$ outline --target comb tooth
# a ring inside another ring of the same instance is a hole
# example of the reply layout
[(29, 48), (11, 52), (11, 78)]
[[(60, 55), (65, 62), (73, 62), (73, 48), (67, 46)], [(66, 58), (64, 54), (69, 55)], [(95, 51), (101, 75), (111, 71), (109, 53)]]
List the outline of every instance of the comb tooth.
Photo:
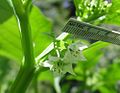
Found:
[(116, 39), (114, 43), (115, 44), (119, 44), (120, 46), (120, 40), (118, 40)]
[(120, 40), (117, 40), (116, 38), (115, 43), (115, 44), (119, 44), (120, 46)]
[(75, 27), (70, 27), (70, 30), (71, 34), (75, 34), (73, 33), (76, 32), (74, 28)]
[(117, 43), (116, 39), (112, 39), (111, 42), (112, 43), (117, 44), (118, 42)]
[(118, 41), (118, 42), (120, 46), (120, 41)]
[(91, 38), (89, 39), (94, 39), (94, 33), (89, 33), (91, 34), (87, 36)]
[[(68, 26), (66, 30), (69, 34), (69, 32), (72, 32), (71, 27)], [(73, 33), (71, 33), (71, 34), (72, 34)]]
[(89, 37), (94, 39), (95, 36), (94, 33), (91, 33)]
[(73, 28), (73, 34), (77, 34), (79, 30), (74, 27)]
[(67, 32), (72, 34), (73, 30), (74, 29), (70, 29), (74, 27), (73, 26), (69, 24), (73, 23), (69, 21), (67, 27), (68, 25), (69, 30)]
[(96, 38), (99, 38), (99, 35), (94, 35), (93, 38), (99, 40)]
[(66, 26), (62, 29), (63, 33), (64, 31), (67, 32), (68, 30), (68, 26)]
[(65, 32), (63, 31), (67, 32), (71, 32), (70, 31), (71, 26), (68, 24), (72, 23), (69, 21), (63, 29), (62, 31)]
[(69, 29), (67, 25), (63, 30), (64, 31), (69, 31), (67, 30)]
[(72, 34), (73, 30), (70, 29), (73, 27), (68, 26), (68, 32), (71, 32), (72, 35), (73, 33)]
[(79, 28), (76, 35), (79, 35), (83, 33), (83, 31), (79, 31), (81, 30)]
[(108, 38), (106, 36), (102, 36), (100, 37), (102, 41), (106, 40)]
[(75, 33), (77, 36), (80, 31), (79, 28), (77, 28)]
[(120, 39), (119, 41), (116, 37), (120, 36), (116, 34), (115, 39), (115, 44), (120, 44)]
[(105, 40), (106, 42), (115, 43), (113, 39), (111, 38)]
[(74, 34), (78, 34), (80, 32), (79, 28), (76, 28), (74, 27), (75, 30), (73, 31), (75, 31)]
[(120, 40), (118, 42), (120, 45)]
[(98, 41), (99, 36), (98, 35), (96, 36), (93, 32), (90, 37), (90, 39), (96, 40), (97, 39)]
[(69, 32), (73, 34), (74, 32), (74, 27), (72, 26), (67, 26), (71, 29), (67, 32)]
[(74, 30), (72, 32), (73, 35), (76, 36), (78, 35), (79, 31), (79, 29), (74, 28)]
[[(110, 42), (114, 44), (120, 44), (111, 38), (111, 41)], [(108, 40), (108, 42), (109, 42), (109, 41)]]
[(110, 33), (107, 34), (107, 37), (112, 39), (109, 40), (108, 38), (109, 41), (107, 42), (111, 41), (110, 42), (114, 44), (119, 44), (118, 40), (119, 41), (120, 40), (115, 39), (117, 38), (115, 37), (120, 35), (114, 34), (110, 32)]
[(83, 35), (83, 38), (91, 38), (88, 36), (92, 34), (88, 34), (88, 32), (85, 32)]

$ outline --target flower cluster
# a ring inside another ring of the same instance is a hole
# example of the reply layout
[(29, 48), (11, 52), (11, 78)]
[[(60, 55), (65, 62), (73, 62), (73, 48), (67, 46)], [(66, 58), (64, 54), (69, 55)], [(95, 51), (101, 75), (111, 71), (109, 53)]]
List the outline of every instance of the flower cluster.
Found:
[[(55, 51), (58, 50), (59, 50), (59, 52), (61, 56), (55, 56), (49, 55), (47, 60), (44, 62), (42, 62), (42, 66), (47, 67), (49, 67), (52, 72), (53, 70), (54, 75), (56, 76), (60, 76), (66, 74), (67, 72), (71, 74), (75, 75), (74, 71), (73, 70), (72, 64), (78, 64), (76, 63), (82, 61), (86, 60), (82, 53), (82, 50), (88, 47), (86, 46), (81, 44), (80, 42), (74, 43), (71, 44), (66, 47), (64, 42), (62, 41), (60, 41), (55, 44), (58, 46), (55, 46)], [(60, 46), (61, 45), (63, 46)]]

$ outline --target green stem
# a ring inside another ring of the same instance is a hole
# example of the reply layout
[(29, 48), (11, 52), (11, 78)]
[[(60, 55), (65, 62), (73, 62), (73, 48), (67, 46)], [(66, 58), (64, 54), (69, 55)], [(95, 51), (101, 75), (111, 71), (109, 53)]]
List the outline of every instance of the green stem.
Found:
[(25, 92), (31, 81), (35, 73), (35, 60), (33, 50), (33, 46), (31, 33), (31, 29), (29, 21), (29, 9), (26, 9), (23, 4), (22, 0), (12, 0), (13, 8), (14, 12), (18, 22), (21, 38), (22, 47), (24, 56), (23, 58), (24, 58), (23, 62), (21, 66), (18, 74), (11, 88), (9, 93), (25, 93)]
[(29, 22), (28, 16), (29, 15), (25, 14), (19, 18), (18, 21), (20, 26), (21, 36), (22, 45), (24, 53), (24, 58), (25, 62), (24, 60), (25, 63), (23, 64), (24, 66), (29, 68), (34, 66), (34, 62), (35, 62), (34, 58), (33, 49), (33, 45), (32, 41), (31, 30)]
[(35, 72), (35, 68), (31, 69), (27, 70), (29, 69), (25, 69), (21, 67), (21, 68), (16, 78), (16, 79), (13, 84), (9, 92), (10, 93), (25, 93), (25, 92), (31, 81), (34, 76)]
[(42, 73), (42, 70), (38, 71), (40, 70), (36, 71), (36, 73), (34, 77), (33, 81), (34, 93), (39, 93), (38, 86), (38, 77), (40, 73), (41, 71)]
[[(40, 59), (44, 57), (54, 49), (54, 42), (52, 42), (41, 54), (36, 57), (36, 61), (37, 63), (35, 64), (39, 64), (39, 61), (42, 60)], [(64, 32), (60, 34), (56, 39), (57, 40), (63, 40), (69, 36), (69, 33)]]
[(39, 93), (38, 88), (38, 84), (37, 79), (35, 79), (34, 84), (34, 93)]
[(61, 89), (60, 84), (61, 77), (55, 77), (54, 80), (54, 85), (56, 92), (57, 93), (61, 93)]

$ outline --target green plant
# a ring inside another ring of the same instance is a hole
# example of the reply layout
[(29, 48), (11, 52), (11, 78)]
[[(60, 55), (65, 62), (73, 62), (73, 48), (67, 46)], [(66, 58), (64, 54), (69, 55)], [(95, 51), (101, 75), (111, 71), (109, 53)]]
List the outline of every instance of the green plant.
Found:
[[(92, 91), (97, 90), (97, 89), (104, 92), (103, 89), (107, 90), (108, 92), (107, 87), (102, 87), (108, 84), (103, 84), (102, 85), (98, 88), (97, 83), (100, 81), (103, 83), (104, 79), (103, 82), (100, 77), (95, 74), (97, 73), (93, 73), (91, 69), (95, 66), (100, 58), (101, 58), (102, 54), (100, 50), (101, 49), (109, 45), (109, 43), (101, 42), (99, 41), (87, 47), (89, 48), (78, 50), (82, 47), (88, 45), (85, 43), (81, 43), (82, 40), (78, 40), (70, 39), (68, 34), (66, 33), (62, 33), (59, 37), (55, 38), (50, 37), (52, 28), (52, 24), (50, 20), (49, 20), (32, 4), (32, 0), (1, 0), (1, 2), (0, 6), (3, 7), (3, 12), (1, 7), (0, 9), (1, 13), (6, 16), (4, 18), (0, 18), (0, 35), (1, 33), (0, 42), (0, 54), (18, 62), (19, 62), (20, 66), (20, 68), (15, 80), (9, 90), (9, 93), (25, 93), (25, 92), (33, 78), (38, 74), (40, 74), (45, 71), (50, 69), (53, 72), (55, 81), (54, 83), (56, 91), (59, 93), (61, 93), (60, 84), (59, 86), (60, 80), (60, 79), (64, 77), (64, 75), (68, 72), (74, 75), (74, 76), (71, 75), (67, 77), (69, 81), (70, 80), (74, 80), (83, 81), (83, 85), (80, 89), (79, 87), (78, 93), (81, 92), (85, 91), (87, 89), (91, 89)], [(111, 7), (111, 3), (107, 3), (100, 0), (97, 1), (93, 0), (90, 3), (90, 0), (74, 0), (76, 8), (76, 12), (78, 19), (78, 20), (83, 21), (89, 22), (95, 24), (99, 24), (103, 22), (108, 23), (115, 23), (120, 24), (120, 22), (115, 20), (116, 19), (111, 19), (111, 16), (117, 16), (116, 14), (111, 15), (111, 11), (116, 8), (114, 2), (116, 2), (119, 0), (113, 1), (113, 5)], [(107, 70), (105, 73), (102, 69), (99, 75), (106, 76), (107, 74)], [(90, 82), (93, 78), (94, 77), (99, 79), (95, 82)], [(115, 64), (115, 68), (109, 67), (113, 69), (113, 74), (116, 67), (118, 72), (119, 68)], [(118, 8), (115, 12), (119, 14), (119, 10)], [(104, 17), (102, 16), (106, 16), (106, 18), (102, 19), (102, 21), (100, 17)], [(116, 82), (119, 78), (119, 76), (116, 76)], [(111, 79), (107, 78), (105, 80), (109, 79), (110, 80)], [(73, 65), (75, 65), (74, 69)], [(17, 19), (17, 24), (16, 22)], [(93, 77), (90, 76), (92, 75)]]

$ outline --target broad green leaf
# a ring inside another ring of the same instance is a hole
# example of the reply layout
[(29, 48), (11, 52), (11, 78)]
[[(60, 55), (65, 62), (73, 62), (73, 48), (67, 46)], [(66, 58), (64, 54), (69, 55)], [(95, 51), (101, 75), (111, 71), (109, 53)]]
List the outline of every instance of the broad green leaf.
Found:
[(95, 43), (94, 43), (88, 48), (83, 51), (83, 53), (88, 60), (93, 60), (94, 56), (93, 54), (98, 54), (95, 52), (102, 50), (100, 49), (104, 48), (110, 44), (105, 42), (99, 41)]
[(83, 51), (83, 53), (87, 60), (87, 62), (85, 62), (86, 67), (89, 68), (92, 66), (94, 66), (98, 61), (101, 57), (102, 55), (102, 53), (101, 49), (104, 48), (110, 44), (108, 43), (99, 41), (93, 44), (87, 49)]
[(0, 24), (1, 24), (8, 19), (13, 15), (12, 9), (8, 3), (7, 0), (0, 0)]
[[(17, 61), (21, 61), (22, 59), (22, 51), (20, 38), (20, 34), (18, 28), (17, 21), (16, 23), (16, 19), (14, 16), (7, 21), (0, 25), (0, 36), (1, 34), (0, 39), (0, 55), (5, 56), (9, 58)], [(30, 20), (32, 31), (33, 42), (35, 51), (35, 56), (39, 55), (44, 49), (48, 46), (52, 39), (51, 38), (48, 34), (50, 33), (52, 26), (51, 22), (39, 11), (40, 10), (35, 7), (33, 7), (30, 15)]]
[(52, 37), (50, 36), (52, 29), (52, 24), (50, 20), (45, 17), (42, 13), (43, 12), (38, 11), (40, 10), (34, 7), (32, 10), (33, 11), (30, 16), (30, 21), (32, 29), (33, 41), (34, 44), (35, 42), (35, 56), (37, 56), (49, 45), (52, 41)]
[(112, 5), (107, 16), (105, 20), (105, 23), (117, 25), (120, 25), (120, 1), (118, 0), (112, 0)]
[(7, 21), (4, 23), (0, 25), (0, 55), (5, 56), (9, 58), (17, 61), (21, 61), (22, 59), (22, 53), (21, 49), (22, 51), (20, 41), (19, 31), (17, 25), (16, 19), (13, 17), (11, 18)]

